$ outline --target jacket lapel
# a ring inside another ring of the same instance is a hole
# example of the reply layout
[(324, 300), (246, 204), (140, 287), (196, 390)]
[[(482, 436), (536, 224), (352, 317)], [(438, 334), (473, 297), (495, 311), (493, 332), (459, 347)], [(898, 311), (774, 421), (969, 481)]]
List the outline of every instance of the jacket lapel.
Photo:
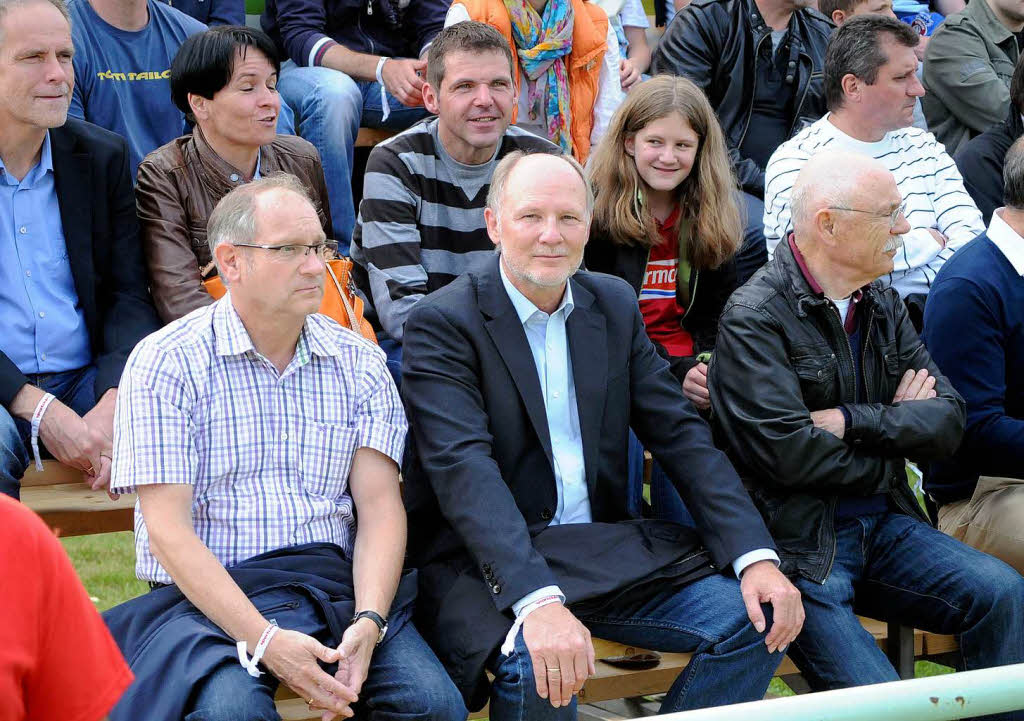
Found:
[(596, 481), (599, 458), (600, 432), (603, 418), (608, 377), (607, 336), (605, 317), (594, 308), (594, 295), (571, 278), (574, 308), (568, 319), (567, 326), (568, 342), (583, 445), (586, 477), (592, 508), (596, 499)]
[(553, 459), (548, 424), (536, 367), (524, 329), (503, 285), (498, 270), (499, 258), (495, 257), (477, 277), (478, 302), (485, 317), (485, 327), (510, 373), (547, 457), (553, 468)]
[(93, 295), (93, 258), (90, 192), (92, 188), (91, 157), (87, 150), (76, 142), (73, 136), (62, 128), (50, 129), (55, 185), (69, 262), (77, 294), (85, 315), (87, 326), (93, 329), (96, 309)]

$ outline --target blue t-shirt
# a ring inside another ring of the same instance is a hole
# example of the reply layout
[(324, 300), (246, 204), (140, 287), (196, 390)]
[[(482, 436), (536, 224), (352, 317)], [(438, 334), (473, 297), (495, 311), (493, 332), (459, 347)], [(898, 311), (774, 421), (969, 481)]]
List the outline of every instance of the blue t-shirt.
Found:
[(169, 77), (171, 62), (186, 37), (207, 29), (204, 24), (162, 2), (148, 0), (149, 22), (142, 30), (131, 32), (115, 28), (99, 17), (87, 0), (69, 0), (68, 6), (72, 19), (72, 35), (76, 53), (74, 59), (75, 85), (69, 113), (123, 136), (130, 149), (133, 179), (140, 161), (149, 153), (187, 132), (184, 116), (171, 101)]

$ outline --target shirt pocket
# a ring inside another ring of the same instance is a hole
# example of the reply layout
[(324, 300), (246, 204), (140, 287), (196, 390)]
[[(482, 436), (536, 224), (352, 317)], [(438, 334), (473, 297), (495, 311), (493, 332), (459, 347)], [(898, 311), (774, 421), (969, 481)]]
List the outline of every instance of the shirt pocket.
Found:
[(337, 424), (322, 422), (309, 422), (304, 426), (299, 464), (303, 489), (310, 494), (338, 502), (347, 491), (348, 479), (359, 433), (358, 427), (353, 424)]
[(800, 355), (791, 359), (792, 368), (798, 377), (804, 402), (809, 411), (813, 411), (835, 407), (837, 403), (837, 359), (833, 352)]

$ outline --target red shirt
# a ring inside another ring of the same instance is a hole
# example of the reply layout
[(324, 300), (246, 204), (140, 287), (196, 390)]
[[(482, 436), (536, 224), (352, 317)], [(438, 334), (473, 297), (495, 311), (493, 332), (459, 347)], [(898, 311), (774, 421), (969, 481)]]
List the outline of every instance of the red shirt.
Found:
[(105, 716), (133, 680), (132, 673), (78, 578), (58, 539), (34, 512), (5, 495), (0, 495), (0, 721), (97, 721)]
[(680, 323), (686, 311), (678, 302), (676, 290), (679, 261), (678, 253), (677, 228), (680, 212), (678, 206), (664, 222), (657, 223), (661, 241), (650, 249), (639, 297), (639, 304), (649, 338), (662, 346), (674, 357), (694, 356), (693, 339)]

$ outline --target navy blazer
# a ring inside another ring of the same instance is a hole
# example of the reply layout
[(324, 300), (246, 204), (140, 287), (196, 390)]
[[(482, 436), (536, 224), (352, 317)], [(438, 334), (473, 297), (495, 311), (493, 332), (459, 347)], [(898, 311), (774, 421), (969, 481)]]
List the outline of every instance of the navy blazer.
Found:
[[(118, 385), (128, 355), (140, 339), (159, 328), (160, 324), (149, 296), (147, 276), (143, 261), (127, 145), (120, 136), (87, 122), (69, 117), (64, 125), (50, 130), (55, 185), (70, 266), (78, 298), (90, 337), (93, 361), (97, 368), (95, 387), (97, 400), (107, 390)], [(0, 405), (7, 406), (28, 380), (4, 352), (0, 337)]]
[[(699, 553), (722, 569), (745, 552), (775, 545), (727, 457), (712, 444), (711, 433), (646, 335), (633, 288), (617, 277), (581, 271), (570, 279), (575, 305), (567, 323), (593, 523), (549, 527), (557, 501), (549, 434), (538, 375), (524, 330), (500, 278), (497, 257), (478, 270), (469, 272), (416, 304), (405, 326), (402, 390), (417, 454), (405, 470), (405, 496), (410, 522), (410, 555), (420, 570), (420, 627), (470, 703), (477, 701), (484, 661), (511, 623), (511, 606), (526, 594), (550, 584), (560, 584), (572, 604), (623, 589), (666, 566)], [(627, 442), (630, 427), (662, 465), (696, 520), (698, 530), (631, 518), (628, 508)]]

